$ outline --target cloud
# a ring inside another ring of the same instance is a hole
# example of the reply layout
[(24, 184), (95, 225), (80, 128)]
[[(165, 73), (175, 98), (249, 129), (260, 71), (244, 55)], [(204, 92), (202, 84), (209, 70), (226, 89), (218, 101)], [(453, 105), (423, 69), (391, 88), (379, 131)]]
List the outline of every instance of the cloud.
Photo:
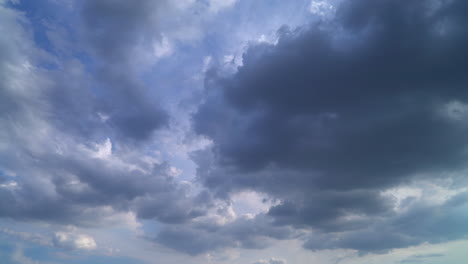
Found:
[[(467, 232), (459, 226), (459, 236), (439, 238), (442, 233), (420, 234), (414, 232), (418, 226), (443, 227), (453, 219), (421, 216), (417, 214), (418, 208), (413, 208), (415, 214), (403, 214), (394, 211), (395, 200), (383, 194), (386, 190), (418, 180), (432, 180), (463, 172), (466, 168), (466, 143), (468, 129), (462, 106), (467, 103), (468, 94), (464, 88), (468, 83), (464, 69), (468, 66), (462, 58), (468, 55), (468, 34), (463, 25), (467, 22), (463, 13), (468, 7), (464, 1), (448, 1), (434, 8), (431, 1), (377, 1), (361, 0), (343, 2), (337, 9), (333, 23), (324, 21), (295, 29), (284, 27), (278, 31), (279, 39), (277, 44), (260, 43), (249, 46), (243, 57), (243, 63), (233, 75), (220, 74), (221, 70), (206, 72), (206, 99), (193, 117), (194, 131), (214, 141), (212, 149), (193, 154), (200, 180), (219, 197), (226, 197), (243, 190), (254, 190), (282, 200), (281, 204), (272, 207), (268, 214), (277, 224), (305, 227), (325, 233), (330, 244), (317, 242), (317, 246), (375, 251), (415, 245), (425, 242), (440, 242), (463, 237)], [(405, 221), (399, 225), (383, 221), (397, 229), (384, 232), (378, 228), (368, 231), (365, 227), (383, 218), (389, 221)], [(445, 205), (427, 210), (450, 210), (450, 204)], [(451, 114), (441, 114), (441, 109), (450, 109)], [(454, 176), (454, 180), (461, 185), (460, 177)], [(311, 241), (305, 247), (314, 248)], [(346, 231), (345, 235), (333, 235)], [(404, 232), (396, 227), (407, 228)]]
[[(466, 238), (466, 173), (467, 108), (466, 78), (468, 35), (465, 28), (468, 5), (460, 0), (447, 1), (433, 6), (434, 1), (368, 0), (344, 1), (340, 6), (322, 1), (304, 1), (301, 11), (315, 22), (293, 29), (283, 26), (274, 35), (259, 29), (276, 27), (278, 20), (272, 13), (287, 13), (300, 7), (298, 3), (253, 3), (242, 1), (133, 1), (87, 0), (70, 6), (63, 26), (54, 26), (61, 18), (52, 17), (42, 24), (30, 21), (29, 13), (18, 11), (3, 1), (0, 7), (0, 31), (10, 32), (0, 40), (0, 217), (33, 224), (38, 222), (52, 229), (67, 226), (106, 228), (122, 224), (153, 242), (193, 256), (228, 249), (265, 249), (277, 240), (299, 240), (309, 250), (340, 249), (379, 253), (424, 243), (439, 243)], [(52, 237), (4, 229), (3, 233), (39, 244), (71, 250), (92, 250), (101, 247), (101, 233), (92, 236), (76, 231), (57, 232)], [(191, 153), (198, 170), (196, 180), (190, 174), (194, 166), (186, 157), (188, 149), (200, 149), (207, 141), (212, 143), (209, 148)], [(201, 70), (205, 75), (205, 94), (191, 87)], [(193, 131), (189, 131), (186, 120), (199, 100), (203, 102), (193, 116)], [(259, 17), (237, 23), (238, 15), (256, 10)], [(251, 40), (242, 59), (237, 55), (246, 39)], [(256, 263), (285, 264), (281, 259), (268, 259)], [(154, 224), (158, 232), (150, 237), (146, 224)], [(252, 31), (244, 32), (242, 25), (258, 24)], [(432, 190), (428, 183), (440, 184), (441, 192)], [(202, 69), (200, 64), (203, 58), (213, 60)], [(441, 178), (449, 178), (452, 182), (444, 186)]]
[(123, 136), (133, 139), (140, 140), (149, 138), (153, 131), (164, 126), (168, 120), (167, 114), (158, 104), (148, 99), (149, 88), (138, 78), (136, 71), (145, 62), (145, 57), (153, 56), (142, 51), (152, 50), (160, 41), (162, 45), (166, 45), (158, 29), (159, 19), (159, 9), (166, 1), (140, 1), (136, 2), (120, 1), (106, 1), (84, 1), (81, 7), (81, 19), (82, 23), (81, 32), (82, 37), (89, 48), (89, 53), (93, 55), (97, 68), (96, 77), (102, 94), (99, 101), (98, 109), (110, 117), (108, 122), (120, 131)]
[(334, 6), (328, 1), (318, 1), (312, 0), (310, 3), (309, 10), (312, 14), (316, 15), (323, 16), (329, 15), (334, 12)]
[(89, 42), (89, 45), (96, 54), (98, 58), (106, 62), (125, 63), (131, 60), (138, 45), (147, 45), (152, 44), (152, 40), (159, 38), (158, 25), (158, 9), (165, 1), (140, 1), (135, 3), (126, 1), (112, 1), (104, 0), (102, 1), (85, 1), (81, 7), (81, 14), (83, 21), (83, 33)]
[(48, 233), (45, 234), (28, 232), (18, 231), (6, 228), (3, 228), (0, 232), (7, 235), (11, 238), (18, 238), (24, 241), (34, 243), (38, 245), (52, 247), (60, 248), (68, 250), (94, 250), (98, 248), (97, 244), (94, 238), (90, 235), (81, 233), (77, 230), (73, 228), (67, 228), (70, 230), (66, 231), (56, 232), (52, 234)]
[(168, 247), (190, 255), (197, 255), (208, 252), (220, 250), (227, 248), (263, 249), (271, 245), (272, 239), (277, 239), (281, 240), (297, 238), (301, 233), (289, 227), (274, 225), (266, 215), (261, 214), (254, 218), (242, 217), (237, 218), (225, 223), (219, 223), (213, 222), (208, 219), (197, 219), (186, 225), (166, 225), (157, 236), (153, 240)]
[(217, 12), (223, 9), (230, 7), (236, 3), (238, 1), (236, 0), (210, 0), (209, 3), (209, 7), (210, 11), (215, 12)]
[(71, 250), (77, 249), (88, 250), (92, 250), (97, 248), (97, 245), (93, 237), (85, 234), (76, 234), (69, 232), (57, 232), (54, 237), (53, 242), (56, 247), (58, 247)]
[(268, 260), (259, 260), (253, 263), (254, 264), (284, 264), (288, 263), (286, 261), (281, 259), (272, 258)]
[(444, 257), (446, 255), (439, 253), (433, 253), (431, 254), (423, 254), (413, 255), (407, 258), (400, 261), (400, 263), (422, 263), (427, 261), (425, 260), (436, 258)]
[(26, 256), (25, 256), (23, 248), (17, 246), (15, 250), (12, 254), (11, 256), (11, 260), (15, 262), (13, 263), (24, 264), (55, 264), (52, 262), (46, 262), (34, 260)]
[(440, 243), (467, 238), (468, 231), (464, 224), (468, 216), (464, 212), (467, 206), (467, 192), (462, 192), (437, 205), (429, 203), (424, 200), (414, 201), (401, 213), (390, 216), (385, 218), (375, 219), (365, 227), (349, 231), (328, 233), (322, 233), (312, 234), (304, 246), (313, 250), (342, 248), (358, 250), (363, 253), (372, 252), (383, 253), (395, 248), (403, 248), (418, 245), (424, 243)]
[[(100, 226), (109, 224), (113, 221), (111, 216), (130, 212), (147, 219), (159, 219), (163, 221), (182, 221), (203, 214), (203, 208), (193, 203), (188, 195), (190, 187), (179, 183), (170, 174), (170, 165), (155, 158), (150, 151), (135, 145), (134, 139), (141, 140), (154, 130), (152, 122), (161, 116), (148, 106), (149, 98), (130, 87), (128, 91), (145, 101), (134, 101), (129, 94), (119, 93), (119, 87), (114, 87), (117, 98), (106, 98), (107, 102), (127, 116), (133, 111), (138, 119), (129, 118), (123, 128), (131, 130), (128, 135), (122, 136), (120, 127), (115, 127), (116, 116), (105, 111), (100, 115), (109, 114), (109, 124), (103, 124), (98, 112), (100, 99), (96, 99), (96, 92), (90, 87), (95, 83), (81, 62), (75, 59), (62, 58), (64, 68), (42, 67), (42, 63), (57, 55), (48, 53), (36, 45), (31, 30), (32, 25), (19, 11), (0, 5), (0, 28), (11, 33), (6, 37), (0, 37), (0, 124), (0, 216), (17, 220), (40, 221), (70, 225)], [(107, 1), (91, 2), (84, 7), (87, 18), (98, 14), (98, 22), (106, 31), (112, 29), (114, 23), (122, 23), (114, 16), (128, 16), (124, 23), (147, 24), (147, 20), (140, 21), (141, 7), (128, 6), (122, 1), (112, 5)], [(107, 54), (96, 55), (98, 60), (108, 67), (116, 54), (132, 44), (111, 44), (120, 36), (105, 37), (94, 41), (112, 46), (117, 50)], [(121, 77), (125, 80), (106, 79), (104, 85), (112, 81), (119, 85), (128, 81), (128, 77)], [(126, 34), (141, 35), (132, 28)], [(111, 74), (117, 73), (110, 69)], [(150, 120), (144, 120), (146, 115)]]
[(40, 234), (26, 232), (18, 231), (6, 228), (2, 228), (0, 231), (2, 233), (12, 237), (16, 237), (21, 239), (25, 241), (32, 242), (41, 245), (47, 246), (51, 246), (52, 245), (50, 237)]

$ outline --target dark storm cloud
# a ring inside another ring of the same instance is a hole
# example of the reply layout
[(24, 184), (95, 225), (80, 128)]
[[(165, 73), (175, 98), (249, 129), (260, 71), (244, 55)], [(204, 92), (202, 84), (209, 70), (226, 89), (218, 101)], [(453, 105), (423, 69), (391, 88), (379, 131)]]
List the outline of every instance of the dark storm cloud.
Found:
[[(428, 1), (378, 1), (382, 6), (369, 14), (372, 21), (355, 30), (358, 37), (350, 38), (349, 42), (332, 43), (331, 34), (314, 26), (308, 29), (280, 33), (280, 40), (276, 46), (264, 45), (251, 47), (244, 56), (244, 64), (236, 75), (229, 79), (217, 80), (224, 89), (221, 95), (208, 99), (195, 117), (197, 131), (214, 139), (219, 157), (226, 166), (232, 165), (240, 170), (251, 171), (261, 169), (271, 164), (286, 168), (317, 171), (331, 177), (329, 184), (324, 176), (318, 181), (325, 186), (349, 188), (366, 184), (379, 185), (411, 173), (442, 168), (453, 168), (461, 163), (465, 157), (459, 143), (467, 131), (461, 122), (454, 122), (436, 116), (437, 106), (455, 100), (465, 101), (467, 94), (463, 86), (467, 81), (466, 62), (462, 59), (468, 52), (464, 45), (468, 42), (467, 31), (461, 26), (464, 18), (443, 11), (452, 9), (447, 7), (430, 16), (425, 14), (422, 4)], [(445, 29), (442, 33), (436, 31), (437, 25), (445, 20), (461, 21)], [(359, 8), (353, 12), (346, 10), (343, 20), (351, 20), (353, 15), (363, 17)], [(359, 1), (351, 6), (361, 6)], [(227, 104), (227, 110), (223, 109), (223, 103)]]
[[(330, 232), (346, 229), (361, 229), (375, 217), (391, 218), (393, 201), (383, 197), (380, 190), (406, 183), (418, 177), (436, 177), (446, 172), (455, 172), (466, 168), (468, 132), (466, 105), (468, 101), (468, 63), (464, 58), (468, 57), (467, 2), (462, 0), (446, 1), (421, 1), (379, 0), (344, 1), (338, 9), (334, 22), (315, 24), (294, 30), (283, 28), (278, 31), (279, 40), (276, 45), (262, 44), (250, 46), (243, 57), (243, 64), (233, 76), (221, 77), (214, 71), (208, 72), (206, 101), (200, 107), (194, 118), (194, 127), (197, 132), (212, 139), (214, 144), (213, 150), (193, 155), (199, 166), (198, 175), (203, 183), (222, 197), (241, 189), (253, 189), (281, 199), (283, 203), (270, 209), (269, 213), (278, 223), (312, 227)], [(371, 251), (419, 244), (426, 241), (437, 242), (436, 236), (415, 234), (410, 227), (418, 223), (407, 220), (408, 234), (390, 230), (386, 239), (377, 230), (359, 233), (338, 242), (329, 242), (338, 247), (347, 247)], [(365, 215), (362, 221), (349, 220), (348, 215)], [(414, 214), (413, 218), (427, 224), (430, 218), (419, 218)], [(450, 219), (440, 219), (440, 227)]]

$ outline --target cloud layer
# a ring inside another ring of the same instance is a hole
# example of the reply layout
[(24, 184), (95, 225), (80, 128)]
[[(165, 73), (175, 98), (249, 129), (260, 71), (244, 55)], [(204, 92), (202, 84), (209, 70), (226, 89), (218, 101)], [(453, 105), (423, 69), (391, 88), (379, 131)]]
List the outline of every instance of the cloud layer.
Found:
[[(468, 151), (468, 28), (468, 2), (461, 0), (247, 1), (243, 0), (175, 1), (128, 0), (40, 1), (36, 3), (0, 0), (0, 53), (0, 230), (2, 235), (36, 247), (50, 248), (71, 259), (95, 254), (131, 256), (148, 263), (161, 256), (165, 262), (283, 264), (301, 262), (284, 250), (272, 251), (279, 245), (299, 245), (296, 254), (355, 254), (355, 258), (423, 245), (446, 243), (467, 238), (468, 183), (466, 178)], [(446, 253), (423, 253), (399, 258), (403, 263), (446, 258)], [(33, 258), (17, 244), (11, 258), (32, 262)]]

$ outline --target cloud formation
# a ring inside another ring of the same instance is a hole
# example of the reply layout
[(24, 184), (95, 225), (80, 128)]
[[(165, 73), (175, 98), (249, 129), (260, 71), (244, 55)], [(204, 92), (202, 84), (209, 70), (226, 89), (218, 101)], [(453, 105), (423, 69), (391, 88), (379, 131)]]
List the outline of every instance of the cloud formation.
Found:
[[(243, 63), (235, 74), (226, 76), (213, 69), (207, 76), (206, 99), (194, 117), (194, 130), (214, 141), (212, 150), (195, 155), (201, 181), (221, 197), (245, 189), (263, 192), (280, 199), (282, 203), (271, 208), (268, 214), (279, 224), (310, 228), (324, 232), (330, 244), (310, 241), (304, 245), (308, 248), (349, 248), (367, 251), (376, 251), (445, 240), (443, 232), (427, 234), (414, 233), (414, 225), (424, 226), (434, 224), (440, 228), (452, 221), (444, 217), (425, 218), (418, 214), (422, 208), (414, 208), (408, 215), (393, 212), (395, 200), (386, 196), (381, 192), (413, 181), (438, 178), (465, 170), (467, 130), (465, 109), (468, 94), (464, 88), (467, 84), (466, 63), (468, 36), (465, 28), (468, 5), (463, 1), (434, 2), (430, 1), (374, 1), (361, 0), (343, 2), (337, 9), (333, 22), (316, 23), (296, 29), (283, 28), (278, 31), (279, 39), (277, 44), (262, 43), (250, 46), (243, 57)], [(371, 224), (382, 218), (387, 220), (373, 232), (365, 229)], [(391, 230), (384, 236), (380, 227), (408, 227), (398, 232)], [(337, 233), (348, 230), (360, 230), (347, 237)], [(439, 209), (431, 208), (426, 210), (452, 210), (448, 202)]]
[[(346, 259), (349, 253), (358, 258), (389, 256), (398, 249), (467, 239), (468, 184), (466, 180), (468, 127), (468, 62), (463, 58), (468, 57), (468, 4), (462, 0), (355, 0), (331, 1), (161, 0), (12, 1), (0, 0), (0, 39), (0, 232), (14, 243), (25, 244), (25, 249), (11, 255), (11, 261), (36, 262), (27, 246), (51, 250), (50, 264), (72, 256), (88, 262), (112, 262), (98, 257), (133, 256), (147, 264), (159, 258), (162, 262), (283, 264), (328, 255), (328, 261)], [(396, 259), (404, 263), (447, 258), (441, 254), (417, 254)], [(293, 254), (281, 251), (301, 244)], [(296, 253), (307, 257), (289, 258)]]
[[(163, 221), (182, 221), (204, 213), (187, 196), (189, 186), (179, 184), (170, 173), (170, 166), (165, 162), (157, 159), (145, 149), (133, 148), (133, 139), (145, 135), (154, 130), (151, 121), (127, 119), (137, 122), (123, 126), (139, 132), (129, 134), (122, 138), (121, 134), (112, 132), (120, 129), (99, 119), (98, 110), (94, 108), (100, 100), (92, 96), (91, 80), (87, 78), (82, 64), (76, 60), (71, 62), (71, 67), (45, 69), (37, 66), (51, 58), (46, 53), (34, 45), (33, 38), (26, 29), (15, 21), (20, 18), (29, 23), (21, 13), (1, 6), (2, 32), (8, 28), (12, 33), (0, 38), (0, 73), (3, 77), (0, 82), (1, 114), (0, 151), (0, 216), (21, 220), (37, 220), (65, 224), (88, 225), (106, 225), (105, 219), (118, 212), (132, 212), (145, 219), (159, 219)], [(136, 108), (136, 119), (146, 118), (142, 111), (146, 103), (135, 101), (127, 95), (111, 92), (120, 96), (119, 100), (113, 99), (113, 106), (126, 113)], [(132, 13), (131, 9), (116, 5), (111, 5), (119, 11)], [(147, 114), (151, 120), (159, 117), (151, 109)], [(140, 19), (138, 12), (144, 11), (139, 9), (128, 19)], [(105, 14), (109, 17), (99, 15), (100, 19), (118, 19), (111, 14)], [(87, 12), (105, 12), (99, 9), (88, 7)], [(141, 93), (138, 89), (127, 87), (131, 93)], [(110, 36), (107, 44), (117, 49), (117, 45), (110, 45), (113, 40)], [(98, 58), (100, 62), (108, 63), (111, 59)], [(142, 93), (137, 96), (150, 103)], [(117, 51), (105, 56), (117, 56)], [(120, 85), (125, 82), (113, 80)], [(75, 79), (83, 82), (73, 83)], [(148, 123), (152, 127), (146, 130)], [(79, 129), (88, 129), (84, 133)], [(147, 24), (146, 20), (138, 23)], [(139, 126), (140, 121), (145, 128)]]

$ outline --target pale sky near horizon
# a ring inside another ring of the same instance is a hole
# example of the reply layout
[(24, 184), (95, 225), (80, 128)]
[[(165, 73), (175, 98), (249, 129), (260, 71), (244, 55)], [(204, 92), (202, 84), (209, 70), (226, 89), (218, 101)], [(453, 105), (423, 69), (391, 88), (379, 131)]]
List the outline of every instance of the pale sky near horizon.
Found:
[(468, 75), (468, 0), (58, 0), (0, 0), (0, 264), (176, 264), (465, 264), (468, 255)]

